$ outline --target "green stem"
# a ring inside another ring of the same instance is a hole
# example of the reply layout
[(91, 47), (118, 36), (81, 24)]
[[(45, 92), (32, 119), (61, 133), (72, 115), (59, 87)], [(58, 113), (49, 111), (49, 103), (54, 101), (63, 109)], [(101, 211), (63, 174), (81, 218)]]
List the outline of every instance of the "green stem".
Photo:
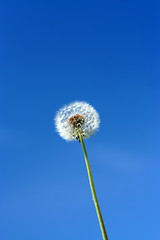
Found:
[(92, 176), (89, 162), (86, 150), (84, 143), (83, 138), (79, 132), (79, 139), (81, 143), (85, 159), (87, 169), (89, 180), (91, 190), (95, 206), (99, 222), (102, 234), (104, 240), (108, 240), (107, 234), (105, 228), (103, 220), (100, 209), (97, 198), (94, 185)]

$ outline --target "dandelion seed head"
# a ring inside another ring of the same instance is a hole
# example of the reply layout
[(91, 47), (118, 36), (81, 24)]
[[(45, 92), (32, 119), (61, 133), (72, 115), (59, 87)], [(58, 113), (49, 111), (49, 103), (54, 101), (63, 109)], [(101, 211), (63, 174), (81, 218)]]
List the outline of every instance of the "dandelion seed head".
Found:
[(73, 141), (77, 139), (78, 139), (79, 133), (85, 138), (89, 138), (91, 136), (98, 130), (100, 122), (99, 114), (97, 112), (92, 106), (85, 102), (80, 102), (76, 101), (68, 105), (66, 105), (57, 112), (55, 119), (55, 124), (57, 132), (59, 133), (61, 137), (68, 141)]

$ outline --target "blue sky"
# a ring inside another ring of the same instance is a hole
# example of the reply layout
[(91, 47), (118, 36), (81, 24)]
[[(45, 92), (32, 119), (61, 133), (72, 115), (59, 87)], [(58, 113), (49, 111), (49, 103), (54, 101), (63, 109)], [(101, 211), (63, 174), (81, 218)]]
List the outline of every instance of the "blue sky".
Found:
[(81, 147), (78, 142), (68, 143), (61, 139), (55, 131), (53, 119), (60, 107), (75, 100), (82, 100), (88, 102), (96, 108), (100, 115), (101, 123), (99, 132), (89, 140), (85, 141), (97, 193), (109, 240), (158, 239), (160, 234), (159, 226), (160, 200), (159, 186), (160, 182), (159, 172), (160, 162), (160, 128), (159, 124), (160, 118), (159, 108), (160, 74), (159, 65), (160, 61), (159, 4), (153, 1), (130, 1), (124, 0), (110, 1), (19, 1), (1, 1), (0, 28), (1, 35), (0, 44), (0, 99), (1, 103), (0, 114), (0, 183), (0, 210), (1, 214), (0, 223), (0, 236), (2, 240), (9, 240), (62, 239), (67, 240), (78, 239), (102, 239), (100, 230), (89, 187), (86, 169)]

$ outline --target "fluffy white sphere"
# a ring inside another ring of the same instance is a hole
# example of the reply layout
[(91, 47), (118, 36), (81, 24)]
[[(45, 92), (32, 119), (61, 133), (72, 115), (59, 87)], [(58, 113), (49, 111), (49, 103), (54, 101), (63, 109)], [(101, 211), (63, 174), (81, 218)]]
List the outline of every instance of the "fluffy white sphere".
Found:
[[(77, 139), (78, 137), (77, 131), (76, 132), (75, 129), (75, 125), (76, 127), (76, 131), (78, 126), (80, 126), (81, 135), (85, 138), (88, 138), (92, 135), (98, 130), (100, 122), (99, 114), (97, 112), (92, 106), (85, 102), (80, 102), (76, 101), (68, 105), (66, 105), (57, 112), (55, 119), (55, 123), (56, 129), (59, 133), (61, 137), (68, 141), (72, 141)], [(76, 126), (75, 124), (75, 120), (76, 122)]]

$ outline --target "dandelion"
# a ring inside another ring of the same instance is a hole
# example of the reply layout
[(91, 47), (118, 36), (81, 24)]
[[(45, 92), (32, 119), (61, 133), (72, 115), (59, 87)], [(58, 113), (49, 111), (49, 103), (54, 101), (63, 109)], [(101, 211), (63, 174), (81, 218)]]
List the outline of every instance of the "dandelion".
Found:
[(88, 103), (82, 102), (75, 102), (71, 104), (60, 109), (55, 118), (55, 120), (56, 128), (59, 133), (61, 137), (68, 141), (72, 141), (78, 139), (79, 137), (79, 132), (84, 138), (88, 138), (92, 135), (98, 130), (100, 121), (99, 116), (95, 109), (90, 105)]
[(75, 102), (71, 104), (67, 106), (67, 105), (60, 109), (55, 118), (55, 123), (57, 132), (59, 132), (60, 136), (66, 140), (66, 141), (70, 141), (79, 140), (80, 143), (81, 141), (82, 148), (84, 155), (85, 160), (88, 174), (89, 181), (93, 199), (97, 214), (102, 234), (104, 240), (108, 240), (104, 224), (99, 205), (96, 194), (92, 176), (89, 162), (86, 150), (83, 139), (84, 138), (88, 139), (91, 136), (99, 129), (100, 120), (99, 115), (95, 109), (92, 106), (85, 102)]

